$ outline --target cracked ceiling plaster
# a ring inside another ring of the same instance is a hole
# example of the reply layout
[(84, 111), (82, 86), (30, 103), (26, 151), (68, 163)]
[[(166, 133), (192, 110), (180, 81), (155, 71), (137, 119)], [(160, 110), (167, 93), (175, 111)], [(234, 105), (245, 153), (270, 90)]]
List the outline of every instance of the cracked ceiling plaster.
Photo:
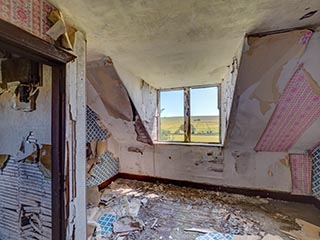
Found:
[(219, 83), (227, 71), (227, 67), (231, 62), (238, 50), (242, 47), (243, 39), (246, 33), (254, 33), (312, 25), (320, 23), (320, 16), (319, 11), (308, 19), (298, 20), (304, 15), (311, 11), (320, 9), (320, 0), (261, 0), (257, 1), (249, 0), (114, 0), (51, 0), (49, 1), (62, 11), (67, 21), (86, 33), (88, 44), (88, 61), (98, 60), (103, 56), (109, 56), (121, 66), (156, 88), (164, 88), (210, 84)]

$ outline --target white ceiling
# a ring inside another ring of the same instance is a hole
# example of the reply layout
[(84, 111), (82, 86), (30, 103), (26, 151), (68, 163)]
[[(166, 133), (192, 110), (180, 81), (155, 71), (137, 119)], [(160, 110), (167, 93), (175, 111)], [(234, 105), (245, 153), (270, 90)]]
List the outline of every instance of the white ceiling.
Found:
[(49, 0), (63, 12), (67, 21), (86, 33), (88, 42), (88, 61), (96, 60), (105, 55), (109, 56), (120, 65), (155, 87), (162, 88), (218, 83), (223, 78), (227, 68), (236, 52), (241, 47), (243, 38), (246, 33), (255, 33), (303, 26), (320, 23), (320, 16), (319, 12), (307, 19), (298, 20), (305, 14), (313, 10), (320, 9), (320, 0), (314, 0), (89, 0)]

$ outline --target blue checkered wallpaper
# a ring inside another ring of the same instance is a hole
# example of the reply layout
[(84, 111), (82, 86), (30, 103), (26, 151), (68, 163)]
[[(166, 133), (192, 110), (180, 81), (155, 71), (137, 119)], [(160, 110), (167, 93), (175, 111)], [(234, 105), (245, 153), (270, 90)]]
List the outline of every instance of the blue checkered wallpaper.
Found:
[(319, 199), (320, 199), (320, 145), (312, 151), (312, 189), (313, 195)]
[(105, 128), (103, 128), (98, 124), (100, 121), (99, 117), (98, 116), (91, 108), (87, 106), (86, 113), (86, 142), (96, 141), (103, 140), (107, 138), (108, 132)]
[(98, 223), (100, 224), (101, 228), (101, 234), (104, 238), (108, 233), (112, 233), (113, 229), (113, 225), (112, 225), (115, 220), (116, 220), (116, 216), (111, 214), (105, 213), (99, 218)]
[(100, 158), (100, 163), (97, 164), (92, 170), (93, 176), (87, 178), (87, 182), (86, 183), (87, 187), (90, 187), (98, 185), (104, 182), (114, 176), (118, 174), (119, 170), (119, 164), (118, 159), (114, 158), (110, 152), (105, 152)]
[[(105, 153), (100, 156), (100, 162), (92, 170), (93, 176), (87, 178), (86, 186), (90, 187), (98, 185), (104, 182), (114, 176), (118, 174), (119, 170), (119, 162), (117, 158), (115, 158), (111, 152), (106, 151)], [(108, 132), (101, 124), (99, 117), (91, 108), (87, 106), (86, 119), (86, 140), (87, 142), (103, 140), (107, 139)]]
[(232, 235), (228, 234), (226, 234), (218, 232), (212, 232), (208, 233), (204, 235), (202, 235), (196, 238), (195, 240), (232, 240), (234, 239)]

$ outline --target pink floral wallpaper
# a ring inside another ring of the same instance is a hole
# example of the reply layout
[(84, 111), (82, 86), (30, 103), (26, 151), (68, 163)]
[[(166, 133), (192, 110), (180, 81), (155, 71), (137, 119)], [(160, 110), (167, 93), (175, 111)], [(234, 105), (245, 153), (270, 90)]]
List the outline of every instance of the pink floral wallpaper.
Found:
[(304, 69), (301, 64), (287, 85), (271, 118), (255, 149), (257, 151), (282, 152), (288, 151), (292, 145), (296, 142), (306, 129), (308, 129), (316, 119), (320, 117), (320, 96), (314, 92), (308, 80)]
[(297, 194), (311, 194), (311, 183), (312, 165), (312, 161), (308, 154), (290, 154), (290, 163), (292, 175), (292, 193)]
[(52, 25), (47, 18), (48, 14), (53, 10), (53, 6), (46, 2), (42, 0), (0, 0), (0, 18), (17, 26), (29, 32), (38, 37), (47, 41), (50, 41), (49, 37), (45, 35), (47, 31)]

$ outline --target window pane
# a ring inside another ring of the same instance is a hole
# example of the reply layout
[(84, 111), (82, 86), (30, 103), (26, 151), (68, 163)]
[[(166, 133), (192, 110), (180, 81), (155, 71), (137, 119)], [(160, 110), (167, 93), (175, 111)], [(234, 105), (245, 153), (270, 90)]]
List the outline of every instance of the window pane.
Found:
[(195, 88), (190, 90), (190, 94), (191, 128), (191, 141), (193, 142), (216, 143), (220, 142), (220, 125), (219, 120), (218, 97), (218, 87), (210, 87), (208, 88)]
[(160, 92), (160, 141), (184, 141), (184, 94), (183, 90), (175, 90), (171, 91), (164, 91)]

